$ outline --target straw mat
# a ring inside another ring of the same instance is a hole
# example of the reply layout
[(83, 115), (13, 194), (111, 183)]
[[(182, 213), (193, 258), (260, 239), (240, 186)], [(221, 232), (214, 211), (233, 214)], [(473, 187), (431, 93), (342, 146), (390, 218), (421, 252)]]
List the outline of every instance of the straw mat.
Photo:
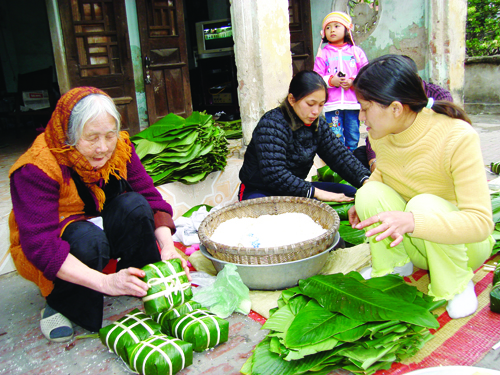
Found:
[[(484, 357), (487, 352), (500, 340), (500, 314), (491, 312), (489, 307), (490, 299), (489, 295), (492, 285), (493, 272), (481, 268), (475, 272), (473, 280), (479, 305), (475, 314), (461, 319), (451, 319), (443, 306), (433, 312), (438, 316), (440, 325), (439, 329), (431, 332), (434, 336), (416, 355), (410, 358), (405, 362), (393, 364), (390, 370), (377, 371), (376, 375), (399, 375), (418, 369), (440, 366), (472, 366)], [(429, 279), (427, 271), (415, 269), (417, 271), (411, 276), (404, 279), (412, 285), (414, 285), (421, 291), (426, 292)], [(495, 262), (500, 262), (500, 255), (497, 255), (489, 259), (486, 263), (491, 264)]]

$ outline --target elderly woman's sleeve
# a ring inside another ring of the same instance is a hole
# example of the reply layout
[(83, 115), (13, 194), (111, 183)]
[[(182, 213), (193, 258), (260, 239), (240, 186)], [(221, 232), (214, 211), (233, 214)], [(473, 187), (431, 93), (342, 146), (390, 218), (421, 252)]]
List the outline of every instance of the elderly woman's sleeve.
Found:
[(57, 274), (68, 255), (70, 250), (70, 244), (60, 238), (61, 230), (58, 211), (59, 205), (59, 184), (34, 165), (28, 164), (14, 172), (11, 176), (10, 184), (12, 204), (15, 217), (19, 229), (20, 243), (23, 251), (27, 259), (37, 268), (42, 271), (45, 277), (50, 280), (54, 280)]
[(172, 216), (173, 212), (171, 205), (166, 202), (154, 185), (151, 177), (147, 173), (132, 145), (132, 151), (131, 160), (127, 167), (127, 180), (135, 192), (136, 192), (144, 196), (150, 205), (154, 212), (155, 227), (166, 226), (170, 228), (173, 234), (176, 230)]

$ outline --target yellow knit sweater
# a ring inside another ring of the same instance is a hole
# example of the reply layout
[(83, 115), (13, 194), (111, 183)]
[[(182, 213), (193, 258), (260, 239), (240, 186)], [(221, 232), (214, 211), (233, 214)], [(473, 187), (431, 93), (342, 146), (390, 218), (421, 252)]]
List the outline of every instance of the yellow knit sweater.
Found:
[(445, 213), (421, 211), (413, 211), (415, 226), (412, 236), (418, 238), (444, 244), (459, 244), (479, 242), (487, 238), (493, 231), (492, 210), (478, 134), (468, 123), (442, 115), (428, 109), (423, 109), (409, 128), (398, 134), (392, 134), (377, 140), (369, 138), (377, 157), (377, 168), (368, 181), (380, 181), (393, 188), (407, 201), (417, 195), (426, 193), (438, 196), (450, 202), (459, 208), (458, 212)]

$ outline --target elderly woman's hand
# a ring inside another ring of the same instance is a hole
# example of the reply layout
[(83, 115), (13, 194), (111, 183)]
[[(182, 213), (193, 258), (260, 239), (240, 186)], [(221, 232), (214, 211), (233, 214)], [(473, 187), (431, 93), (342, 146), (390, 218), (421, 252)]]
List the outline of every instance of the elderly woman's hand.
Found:
[(130, 267), (126, 269), (123, 269), (116, 273), (105, 275), (101, 292), (108, 295), (113, 296), (128, 295), (138, 297), (145, 297), (149, 288), (146, 282), (139, 279), (145, 277), (145, 272), (139, 268)]
[(170, 228), (164, 226), (160, 226), (155, 231), (155, 235), (157, 239), (161, 249), (161, 259), (164, 260), (172, 259), (176, 258), (180, 259), (189, 281), (192, 281), (187, 262), (178, 252), (175, 247), (173, 241)]

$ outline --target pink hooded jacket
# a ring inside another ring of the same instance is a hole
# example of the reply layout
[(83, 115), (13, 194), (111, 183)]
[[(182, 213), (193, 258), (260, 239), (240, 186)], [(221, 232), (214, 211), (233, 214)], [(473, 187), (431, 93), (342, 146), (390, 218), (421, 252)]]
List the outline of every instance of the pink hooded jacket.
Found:
[(355, 93), (352, 87), (348, 90), (330, 86), (328, 82), (331, 76), (336, 74), (339, 71), (343, 73), (349, 78), (354, 79), (361, 68), (369, 62), (364, 52), (361, 48), (347, 44), (341, 47), (337, 47), (330, 44), (327, 44), (318, 55), (315, 60), (314, 71), (321, 75), (329, 88), (328, 93), (328, 100), (325, 104), (324, 111), (328, 112), (339, 109), (359, 110), (360, 106), (356, 98)]

